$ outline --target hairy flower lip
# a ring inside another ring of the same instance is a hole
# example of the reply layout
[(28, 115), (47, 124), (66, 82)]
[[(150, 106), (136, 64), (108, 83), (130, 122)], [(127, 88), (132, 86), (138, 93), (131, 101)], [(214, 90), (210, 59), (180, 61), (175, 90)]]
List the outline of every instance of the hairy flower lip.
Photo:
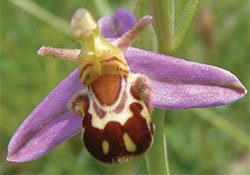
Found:
[[(196, 63), (152, 52), (130, 47), (126, 56), (131, 72), (137, 72), (148, 76), (152, 80), (153, 88), (153, 105), (156, 107), (174, 109), (184, 109), (189, 108), (214, 106), (232, 103), (245, 95), (247, 91), (238, 78), (231, 73), (218, 67)], [(81, 83), (78, 77), (78, 69), (76, 69), (68, 76), (40, 103), (25, 120), (20, 126), (9, 142), (8, 149), (8, 155), (6, 160), (14, 162), (23, 162), (33, 160), (39, 158), (64, 141), (81, 131), (81, 122), (79, 117), (67, 111), (68, 100), (77, 92), (84, 87)], [(109, 41), (113, 41), (136, 23), (136, 20), (132, 13), (125, 9), (118, 9), (114, 15), (103, 17), (98, 21), (102, 33), (105, 37), (110, 37)], [(59, 49), (59, 55), (49, 55), (56, 57), (70, 57), (79, 55), (79, 50), (65, 49)], [(42, 47), (37, 53), (42, 55), (47, 48), (52, 54), (55, 48)], [(118, 21), (121, 26), (119, 33), (116, 29), (117, 24), (113, 23), (115, 18), (125, 20), (122, 22)]]

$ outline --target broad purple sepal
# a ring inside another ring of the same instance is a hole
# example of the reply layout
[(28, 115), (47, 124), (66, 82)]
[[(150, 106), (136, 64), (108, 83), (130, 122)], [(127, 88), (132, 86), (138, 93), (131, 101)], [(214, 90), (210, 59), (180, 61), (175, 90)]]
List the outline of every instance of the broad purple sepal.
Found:
[(52, 149), (67, 139), (81, 131), (81, 121), (79, 117), (74, 114), (69, 112), (67, 109), (68, 102), (73, 95), (78, 91), (84, 87), (81, 83), (78, 77), (78, 70), (75, 70), (67, 77), (45, 98), (32, 112), (25, 120), (18, 129), (11, 139), (8, 146), (8, 154), (7, 161), (22, 162), (36, 159), (38, 158)]
[(175, 109), (198, 108), (222, 105), (231, 103), (239, 99), (245, 95), (248, 92), (235, 75), (226, 70), (214, 66), (192, 62), (177, 58), (165, 55), (130, 47), (126, 56), (131, 72), (144, 74), (150, 78), (152, 82), (153, 88), (152, 95), (153, 93), (153, 106), (163, 108)]
[(99, 19), (97, 23), (100, 29), (102, 35), (106, 38), (114, 38), (121, 37), (121, 36), (135, 25), (137, 21), (133, 13), (128, 10), (124, 8), (118, 8), (115, 13), (111, 15), (105, 16)]

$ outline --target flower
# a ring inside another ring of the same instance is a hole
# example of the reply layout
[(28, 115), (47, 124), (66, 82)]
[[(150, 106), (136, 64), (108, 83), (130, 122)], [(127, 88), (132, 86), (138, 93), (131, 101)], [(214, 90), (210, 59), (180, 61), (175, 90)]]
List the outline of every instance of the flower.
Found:
[[(228, 71), (214, 66), (197, 63), (145, 50), (129, 47), (126, 53), (125, 57), (127, 61), (131, 72), (135, 73), (139, 73), (147, 76), (151, 79), (153, 88), (152, 93), (153, 106), (161, 108), (174, 109), (196, 108), (222, 105), (231, 103), (239, 99), (248, 92), (238, 79), (238, 78)], [(81, 119), (69, 110), (67, 106), (70, 99), (80, 90), (85, 88), (82, 84), (78, 76), (78, 69), (76, 69), (68, 76), (39, 104), (25, 120), (20, 126), (9, 142), (7, 160), (15, 162), (23, 162), (37, 159), (64, 141), (80, 132), (81, 130)], [(118, 9), (113, 15), (102, 17), (98, 22), (102, 35), (108, 38), (112, 41), (120, 37), (133, 26), (137, 23), (132, 13), (125, 9)], [(42, 47), (37, 53), (41, 55), (44, 54), (66, 58), (76, 58), (80, 52), (79, 50), (61, 49)], [(146, 17), (148, 20), (150, 17)]]

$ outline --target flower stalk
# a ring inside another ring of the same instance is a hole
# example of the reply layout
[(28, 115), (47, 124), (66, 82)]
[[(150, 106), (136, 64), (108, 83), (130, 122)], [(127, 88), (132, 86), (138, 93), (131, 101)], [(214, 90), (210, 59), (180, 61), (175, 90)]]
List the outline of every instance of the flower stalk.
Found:
[(161, 0), (157, 1), (153, 0), (147, 0), (149, 11), (150, 13), (153, 17), (153, 26), (157, 37), (158, 43), (158, 48), (161, 53), (171, 55), (173, 45), (174, 37), (174, 29), (175, 15), (174, 17), (175, 9), (175, 1), (173, 0)]
[[(153, 18), (153, 26), (157, 37), (158, 45), (158, 51), (165, 54), (172, 55), (173, 53), (174, 37), (174, 28), (175, 18), (174, 13), (175, 9), (174, 0), (159, 0), (161, 1), (147, 0), (148, 4), (149, 10)], [(156, 128), (154, 138), (154, 144), (151, 149), (146, 156), (146, 160), (148, 172), (150, 174), (164, 174), (168, 175), (169, 173), (167, 154), (166, 142), (164, 130), (165, 126), (165, 116), (166, 110), (164, 109), (156, 108), (153, 114), (152, 119), (155, 124)]]
[(150, 174), (169, 174), (169, 172), (167, 156), (166, 142), (164, 130), (165, 130), (165, 118), (166, 110), (164, 109), (159, 108), (155, 108), (154, 112), (153, 110), (152, 120), (156, 127), (155, 130), (154, 139), (154, 143), (152, 147), (146, 155), (146, 162), (149, 175)]

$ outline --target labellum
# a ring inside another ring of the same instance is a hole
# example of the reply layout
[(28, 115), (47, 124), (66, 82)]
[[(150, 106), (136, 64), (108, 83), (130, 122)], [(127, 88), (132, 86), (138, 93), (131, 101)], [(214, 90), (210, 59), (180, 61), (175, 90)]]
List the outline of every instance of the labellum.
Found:
[(107, 41), (101, 34), (96, 23), (88, 11), (84, 9), (78, 9), (73, 16), (71, 23), (71, 37), (81, 43), (81, 51), (77, 59), (79, 71), (79, 77), (86, 88), (77, 93), (70, 101), (68, 106), (70, 110), (80, 116), (82, 120), (82, 140), (89, 153), (99, 160), (106, 163), (110, 163), (128, 161), (145, 153), (150, 147), (152, 143), (154, 129), (151, 118), (152, 107), (151, 102), (151, 84), (149, 80), (146, 76), (138, 74), (132, 74), (130, 71), (124, 56), (129, 45), (134, 41), (141, 31), (148, 26), (149, 22), (139, 22), (133, 28), (112, 44)]

